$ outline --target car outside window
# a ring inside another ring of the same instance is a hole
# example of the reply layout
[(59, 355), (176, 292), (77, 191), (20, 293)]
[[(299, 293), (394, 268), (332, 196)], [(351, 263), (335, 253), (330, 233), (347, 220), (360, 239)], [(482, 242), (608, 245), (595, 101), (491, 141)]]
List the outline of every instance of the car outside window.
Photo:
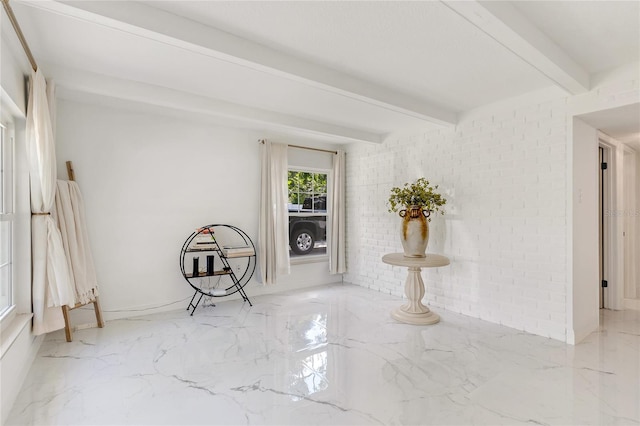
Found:
[(326, 255), (327, 246), (326, 242), (327, 238), (326, 226), (327, 220), (327, 173), (307, 170), (289, 170), (288, 175), (289, 244), (290, 250), (290, 257), (294, 258), (299, 256), (316, 255)]

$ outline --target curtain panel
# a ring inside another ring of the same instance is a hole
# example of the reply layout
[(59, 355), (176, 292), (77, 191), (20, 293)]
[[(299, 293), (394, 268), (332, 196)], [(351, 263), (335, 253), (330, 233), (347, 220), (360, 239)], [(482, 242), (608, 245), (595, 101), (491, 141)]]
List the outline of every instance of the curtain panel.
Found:
[(57, 177), (54, 135), (52, 121), (54, 107), (55, 91), (52, 83), (48, 88), (44, 77), (39, 69), (31, 74), (26, 127), (27, 156), (29, 165), (32, 219), (32, 300), (34, 317), (33, 332), (37, 335), (64, 328), (64, 319), (60, 307), (64, 305), (75, 306), (75, 291), (71, 284), (67, 263), (59, 230), (50, 214), (54, 201)]
[(331, 274), (337, 274), (346, 272), (345, 239), (345, 152), (339, 149), (333, 157), (332, 176), (331, 218), (331, 230), (330, 251), (329, 268)]
[(272, 143), (268, 141), (261, 141), (261, 189), (258, 246), (259, 272), (262, 283), (266, 285), (275, 284), (279, 276), (290, 274), (288, 242), (288, 191), (287, 187), (288, 169), (287, 145)]

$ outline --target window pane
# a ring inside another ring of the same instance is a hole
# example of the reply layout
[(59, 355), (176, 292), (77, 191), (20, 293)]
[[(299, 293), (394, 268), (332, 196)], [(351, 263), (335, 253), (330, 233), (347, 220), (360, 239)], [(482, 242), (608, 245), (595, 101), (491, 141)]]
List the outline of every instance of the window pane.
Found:
[(317, 174), (315, 177), (315, 181), (314, 192), (322, 194), (325, 194), (327, 191), (327, 175), (325, 174)]
[(1, 170), (0, 177), (0, 213), (13, 213), (13, 154), (11, 138), (7, 137), (5, 128), (0, 126), (0, 166)]
[(0, 317), (5, 309), (12, 305), (12, 298), (11, 294), (12, 284), (12, 234), (13, 218), (11, 214), (13, 207), (13, 165), (12, 140), (6, 134), (6, 130), (4, 126), (0, 126)]
[(313, 190), (313, 174), (308, 172), (299, 172), (299, 180), (300, 190), (306, 192), (312, 192)]
[(298, 210), (297, 204), (302, 204), (300, 193), (300, 179), (298, 171), (288, 171), (288, 187), (289, 203), (294, 206), (290, 206), (290, 210)]
[(296, 171), (291, 170), (288, 174), (289, 208), (289, 244), (291, 257), (307, 255), (307, 254), (326, 255), (326, 209), (327, 174), (300, 170)]
[(11, 233), (12, 221), (0, 221), (0, 265), (3, 265), (11, 261)]
[(12, 304), (11, 299), (11, 264), (6, 264), (8, 265), (0, 266), (0, 314), (8, 307)]

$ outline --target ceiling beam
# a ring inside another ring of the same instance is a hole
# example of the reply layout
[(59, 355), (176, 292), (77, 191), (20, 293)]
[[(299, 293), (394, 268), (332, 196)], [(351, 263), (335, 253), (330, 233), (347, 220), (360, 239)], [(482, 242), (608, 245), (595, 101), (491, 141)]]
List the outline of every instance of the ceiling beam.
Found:
[(286, 133), (290, 132), (301, 133), (334, 139), (344, 142), (382, 143), (383, 135), (285, 114), (214, 99), (154, 85), (126, 80), (48, 63), (46, 67), (48, 77), (53, 79), (59, 87), (74, 92), (85, 93), (102, 97), (122, 100), (148, 106), (152, 108), (162, 108), (168, 111), (185, 112), (223, 119), (238, 125), (256, 128), (267, 128)]
[(282, 53), (268, 47), (138, 2), (72, 2), (25, 0), (23, 4), (61, 14), (170, 45), (176, 47), (295, 81), (339, 95), (354, 99), (431, 123), (447, 126), (455, 125), (457, 119), (457, 113), (430, 102), (380, 86), (332, 69)]
[(509, 2), (501, 1), (443, 1), (444, 4), (494, 39), (569, 93), (574, 95), (588, 91), (590, 87), (588, 73), (550, 39), (529, 21), (513, 6)]

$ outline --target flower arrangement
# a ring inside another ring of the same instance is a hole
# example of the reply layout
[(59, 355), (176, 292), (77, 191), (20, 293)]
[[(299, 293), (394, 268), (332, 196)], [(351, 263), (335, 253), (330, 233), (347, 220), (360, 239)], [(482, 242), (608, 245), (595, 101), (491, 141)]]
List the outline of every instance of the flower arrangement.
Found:
[[(444, 209), (441, 207), (446, 204), (447, 200), (440, 195), (437, 191), (439, 185), (431, 186), (429, 181), (423, 177), (410, 184), (406, 182), (403, 187), (394, 187), (391, 189), (390, 196), (388, 201), (389, 205), (389, 212), (396, 212), (401, 209), (410, 207), (415, 205), (430, 213), (440, 213), (444, 214)], [(432, 219), (429, 216), (429, 221)]]

